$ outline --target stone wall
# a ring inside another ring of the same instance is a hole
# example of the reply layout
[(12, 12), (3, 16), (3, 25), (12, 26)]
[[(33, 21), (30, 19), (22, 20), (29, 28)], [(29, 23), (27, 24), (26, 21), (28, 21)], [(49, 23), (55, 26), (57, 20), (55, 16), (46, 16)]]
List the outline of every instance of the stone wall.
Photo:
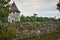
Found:
[(57, 21), (53, 22), (29, 22), (19, 23), (15, 24), (17, 23), (13, 24), (7, 24), (15, 28), (17, 33), (16, 34), (14, 37), (15, 38), (20, 38), (20, 39), (29, 37), (36, 36), (44, 34), (53, 33), (51, 32), (56, 32), (60, 31), (60, 21)]

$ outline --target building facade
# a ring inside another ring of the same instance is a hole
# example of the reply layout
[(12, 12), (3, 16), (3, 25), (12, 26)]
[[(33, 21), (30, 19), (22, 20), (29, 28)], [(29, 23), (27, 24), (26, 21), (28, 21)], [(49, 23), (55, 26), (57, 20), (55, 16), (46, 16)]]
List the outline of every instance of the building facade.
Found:
[(8, 18), (8, 22), (12, 23), (17, 21), (20, 22), (20, 12), (17, 7), (15, 3), (13, 2), (14, 3), (10, 6), (9, 11), (10, 12)]

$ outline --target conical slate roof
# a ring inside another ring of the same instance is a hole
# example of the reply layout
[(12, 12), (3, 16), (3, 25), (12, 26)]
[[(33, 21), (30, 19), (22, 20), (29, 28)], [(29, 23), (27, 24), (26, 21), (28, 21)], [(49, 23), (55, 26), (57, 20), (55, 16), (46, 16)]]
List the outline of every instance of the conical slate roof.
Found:
[(20, 14), (20, 12), (17, 7), (15, 3), (13, 1), (13, 3), (9, 10), (11, 11), (9, 12), (19, 12)]

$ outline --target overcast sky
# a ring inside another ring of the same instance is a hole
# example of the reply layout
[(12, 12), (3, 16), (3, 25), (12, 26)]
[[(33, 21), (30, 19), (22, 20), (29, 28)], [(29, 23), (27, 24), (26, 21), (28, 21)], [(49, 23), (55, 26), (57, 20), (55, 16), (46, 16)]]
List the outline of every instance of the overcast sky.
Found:
[(60, 18), (60, 14), (59, 11), (55, 8), (57, 8), (56, 4), (57, 4), (59, 0), (14, 0), (14, 1), (18, 8), (21, 12), (21, 14), (25, 15), (26, 16), (32, 16), (34, 13), (38, 15), (37, 16), (50, 17), (52, 17), (57, 16), (55, 17)]

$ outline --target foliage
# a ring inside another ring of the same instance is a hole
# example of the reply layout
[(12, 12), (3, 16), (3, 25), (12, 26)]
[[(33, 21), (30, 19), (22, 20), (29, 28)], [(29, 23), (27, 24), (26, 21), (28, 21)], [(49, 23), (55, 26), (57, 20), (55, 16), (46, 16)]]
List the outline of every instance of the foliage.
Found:
[(43, 22), (54, 21), (60, 21), (59, 19), (56, 19), (56, 17), (52, 18), (54, 17), (47, 18), (49, 17), (39, 17), (32, 15), (34, 16), (26, 16), (26, 18), (23, 14), (20, 18), (20, 22)]
[[(0, 19), (2, 22), (7, 22), (7, 20), (9, 12), (9, 4), (7, 4), (11, 1), (9, 0), (0, 0)], [(4, 21), (4, 20), (5, 20), (6, 21)]]
[(3, 39), (12, 37), (13, 36), (16, 34), (16, 30), (11, 26), (6, 26), (5, 24), (1, 23), (0, 26), (0, 39), (3, 38)]
[(57, 8), (60, 12), (60, 0), (57, 5)]
[(24, 15), (23, 14), (20, 18), (21, 23), (22, 22), (23, 22), (27, 21), (24, 19), (26, 19)]

